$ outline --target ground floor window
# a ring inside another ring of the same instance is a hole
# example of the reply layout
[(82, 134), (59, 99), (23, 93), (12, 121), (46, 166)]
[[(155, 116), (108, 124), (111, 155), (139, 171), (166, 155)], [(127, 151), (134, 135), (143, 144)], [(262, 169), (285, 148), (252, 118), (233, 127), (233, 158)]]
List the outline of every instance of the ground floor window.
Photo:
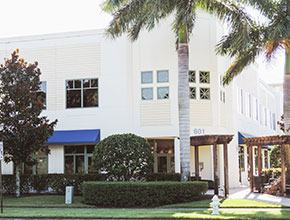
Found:
[(24, 164), (23, 167), (23, 173), (26, 174), (47, 174), (48, 172), (48, 156), (46, 152), (42, 151), (37, 151), (33, 156), (35, 160), (36, 158), (36, 164), (34, 165)]
[(96, 171), (92, 165), (92, 156), (94, 149), (94, 145), (66, 145), (68, 146), (64, 146), (64, 173), (66, 174), (81, 173), (91, 173), (96, 172)]
[(269, 168), (268, 163), (268, 150), (264, 150), (264, 168), (267, 169)]
[(173, 173), (175, 172), (174, 153), (174, 140), (172, 139), (149, 139), (148, 141), (151, 145), (154, 156), (154, 170), (153, 168), (154, 173)]

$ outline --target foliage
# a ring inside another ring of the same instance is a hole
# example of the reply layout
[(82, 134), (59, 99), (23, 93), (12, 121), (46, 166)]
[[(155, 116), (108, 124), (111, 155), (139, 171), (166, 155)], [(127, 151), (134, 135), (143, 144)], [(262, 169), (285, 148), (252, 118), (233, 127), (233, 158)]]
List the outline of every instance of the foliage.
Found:
[(203, 182), (87, 182), (83, 184), (83, 189), (84, 203), (91, 204), (102, 207), (152, 207), (176, 203), (187, 202), (196, 200), (202, 196), (207, 190), (207, 183)]
[(243, 0), (244, 3), (256, 9), (261, 12), (268, 22), (266, 24), (248, 23), (251, 25), (244, 24), (223, 38), (217, 47), (218, 52), (224, 55), (228, 55), (231, 57), (235, 57), (235, 60), (226, 73), (224, 80), (224, 84), (229, 84), (235, 76), (241, 73), (244, 68), (254, 62), (260, 54), (264, 52), (266, 59), (270, 60), (274, 55), (277, 50), (281, 49), (287, 52), (290, 47), (290, 24), (289, 26), (290, 17), (289, 10), (290, 6), (289, 0), (285, 0), (271, 1), (273, 0), (263, 1)]
[[(74, 186), (74, 195), (78, 195), (82, 194), (82, 186), (83, 182), (88, 181), (102, 181), (106, 180), (106, 175), (102, 174), (43, 174), (39, 175), (20, 175), (21, 181), (21, 193), (26, 194), (32, 191), (36, 191), (38, 193), (44, 192), (48, 193), (48, 192), (65, 195), (65, 186)], [(15, 175), (3, 175), (3, 190), (5, 194), (13, 194), (16, 188), (15, 183)]]
[(267, 183), (271, 182), (268, 180), (272, 179), (270, 178), (277, 179), (281, 176), (281, 168), (272, 168), (268, 169), (263, 169), (262, 171), (262, 175), (265, 176), (266, 180), (265, 178), (266, 183)]
[(146, 176), (146, 181), (174, 181), (179, 182), (181, 179), (181, 174), (177, 173), (150, 173), (150, 174)]
[(270, 166), (274, 168), (281, 168), (281, 147), (280, 145), (276, 145), (273, 147), (272, 148), (270, 152)]
[(108, 174), (108, 178), (112, 180), (118, 180), (125, 181), (143, 179), (152, 172), (153, 168), (153, 156), (151, 148), (147, 141), (143, 138), (132, 134), (122, 134), (118, 135), (113, 135), (108, 137), (104, 139), (96, 145), (93, 157), (94, 164), (97, 169), (102, 171)]
[(0, 94), (1, 98), (0, 107), (0, 124), (1, 128), (0, 135), (0, 139), (4, 142), (5, 160), (6, 162), (13, 161), (16, 168), (16, 193), (19, 197), (19, 186), (20, 188), (19, 177), (20, 170), (22, 163), (33, 164), (37, 161), (31, 156), (38, 151), (48, 151), (48, 147), (43, 145), (52, 134), (57, 121), (50, 123), (46, 116), (40, 116), (41, 112), (44, 108), (43, 103), (38, 93), (41, 83), (39, 77), (41, 73), (36, 62), (33, 64), (28, 64), (21, 58), (19, 58), (18, 49), (11, 54), (11, 59), (5, 59), (5, 64), (0, 66)]

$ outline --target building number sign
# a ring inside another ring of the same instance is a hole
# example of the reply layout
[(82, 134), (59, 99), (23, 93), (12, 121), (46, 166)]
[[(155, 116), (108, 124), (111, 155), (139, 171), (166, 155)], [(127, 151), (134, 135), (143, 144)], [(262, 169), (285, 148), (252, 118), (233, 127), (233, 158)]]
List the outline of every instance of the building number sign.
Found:
[(201, 135), (205, 134), (205, 129), (199, 128), (195, 128), (193, 131), (194, 135)]

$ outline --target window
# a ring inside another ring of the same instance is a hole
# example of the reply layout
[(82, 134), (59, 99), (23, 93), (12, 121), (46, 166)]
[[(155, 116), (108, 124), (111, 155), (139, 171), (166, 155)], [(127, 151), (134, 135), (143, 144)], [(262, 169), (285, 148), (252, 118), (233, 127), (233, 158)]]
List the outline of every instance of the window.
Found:
[(24, 174), (47, 174), (48, 172), (48, 156), (46, 152), (44, 151), (37, 151), (33, 156), (33, 157), (36, 161), (36, 164), (34, 165), (24, 164), (23, 169)]
[(157, 98), (160, 99), (169, 99), (169, 87), (161, 87), (157, 88)]
[(141, 83), (144, 84), (148, 84), (153, 83), (153, 75), (152, 71), (149, 71), (145, 72), (141, 72)]
[(151, 71), (141, 72), (141, 99), (144, 100), (152, 100), (169, 99), (169, 71), (167, 70), (159, 70), (155, 72)]
[(188, 72), (189, 78), (189, 82), (191, 83), (195, 83), (196, 81), (196, 72), (192, 70), (189, 70), (189, 74)]
[(264, 168), (267, 168), (265, 169), (269, 168), (268, 165), (268, 150), (264, 150)]
[(259, 118), (259, 108), (258, 99), (256, 99), (256, 119), (258, 122)]
[(248, 99), (249, 104), (248, 102), (249, 111), (248, 109), (249, 113), (249, 116), (251, 119), (252, 115), (252, 101), (251, 94), (249, 94)]
[(83, 79), (79, 80), (67, 80), (66, 83), (66, 107), (69, 108), (78, 108), (93, 107), (97, 107), (98, 105), (98, 79)]
[(226, 102), (225, 97), (225, 92), (223, 92), (223, 103), (225, 103)]
[(196, 99), (196, 88), (194, 87), (190, 87), (190, 99)]
[(267, 109), (265, 107), (264, 112), (264, 120), (265, 124), (263, 125), (267, 126)]
[(273, 129), (276, 130), (276, 117), (274, 113), (273, 114), (272, 118), (273, 120)]
[(273, 128), (272, 119), (272, 114), (270, 110), (269, 113), (269, 123), (271, 130)]
[(142, 96), (142, 100), (153, 100), (153, 88), (142, 88), (141, 90)]
[(42, 81), (44, 82), (41, 82), (40, 88), (37, 92), (37, 97), (39, 101), (43, 104), (43, 109), (46, 109), (47, 105), (46, 107), (46, 95), (47, 91), (46, 86), (46, 81)]
[(167, 83), (169, 82), (169, 78), (168, 71), (157, 71), (157, 82), (160, 83)]
[(65, 169), (64, 170), (65, 174), (82, 173), (88, 173), (97, 172), (92, 165), (92, 155), (94, 150), (94, 146), (92, 145), (85, 146), (83, 145), (74, 145), (70, 146), (64, 146), (65, 165)]
[(200, 83), (205, 83), (209, 84), (210, 82), (210, 73), (206, 71), (200, 71), (199, 73), (199, 77)]
[(240, 93), (240, 104), (241, 110), (240, 108), (241, 114), (244, 114), (244, 102), (243, 91), (241, 88)]
[(210, 98), (210, 88), (200, 88), (200, 99), (203, 100), (209, 100)]

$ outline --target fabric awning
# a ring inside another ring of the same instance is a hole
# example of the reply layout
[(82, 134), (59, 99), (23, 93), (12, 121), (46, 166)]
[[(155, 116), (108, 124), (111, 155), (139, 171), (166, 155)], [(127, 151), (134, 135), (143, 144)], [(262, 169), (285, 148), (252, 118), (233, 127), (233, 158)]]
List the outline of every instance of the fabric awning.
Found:
[(240, 132), (238, 132), (238, 143), (241, 144), (245, 144), (243, 140), (243, 138), (248, 138), (253, 137), (255, 136), (246, 133)]
[[(243, 138), (254, 138), (255, 136), (245, 133), (241, 132), (238, 132), (238, 135), (239, 145), (241, 144), (245, 144), (243, 140)], [(272, 146), (270, 145), (263, 145), (262, 148), (265, 149), (271, 150)]]
[(92, 130), (68, 130), (54, 131), (53, 135), (49, 138), (45, 145), (58, 145), (77, 144), (95, 144), (99, 142), (100, 140), (100, 129), (96, 129)]

